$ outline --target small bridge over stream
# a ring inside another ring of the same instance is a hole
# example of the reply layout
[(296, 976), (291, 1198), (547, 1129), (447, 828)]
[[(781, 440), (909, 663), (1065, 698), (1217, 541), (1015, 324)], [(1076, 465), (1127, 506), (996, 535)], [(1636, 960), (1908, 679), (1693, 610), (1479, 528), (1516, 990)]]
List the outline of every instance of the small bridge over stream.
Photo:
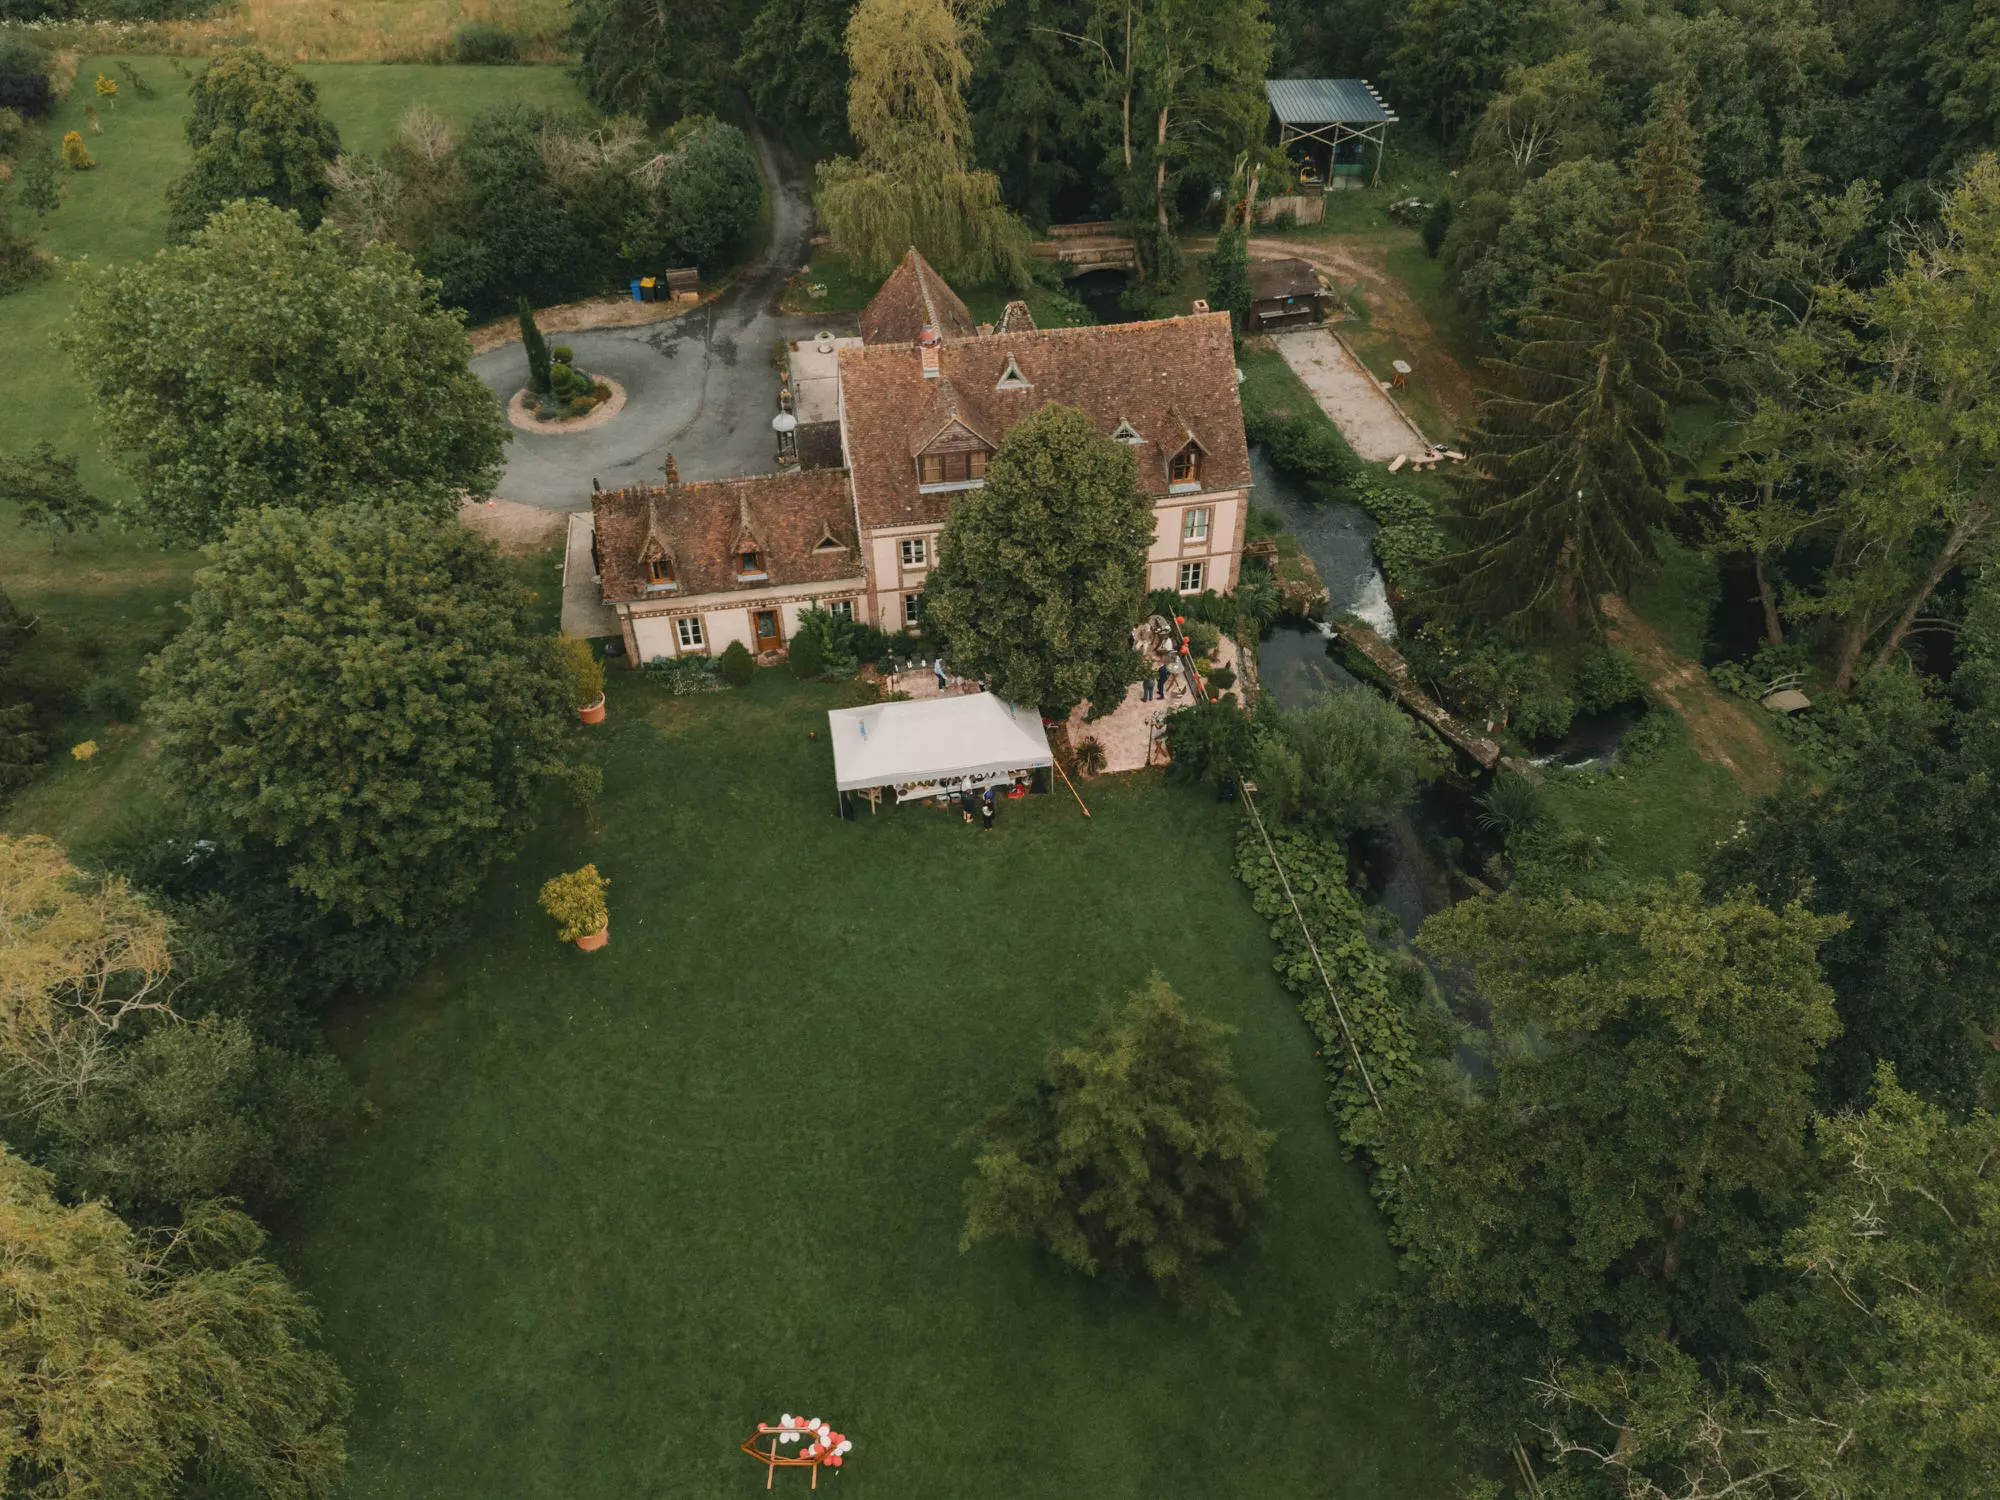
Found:
[(1050, 225), (1047, 238), (1033, 243), (1031, 251), (1039, 259), (1068, 263), (1079, 274), (1089, 271), (1112, 269), (1139, 272), (1140, 262), (1136, 241), (1120, 231), (1119, 225), (1111, 221)]
[(1412, 713), (1483, 768), (1491, 770), (1502, 765), (1537, 784), (1543, 779), (1540, 769), (1529, 763), (1503, 755), (1500, 744), (1475, 732), (1427, 694), (1414, 679), (1400, 653), (1369, 626), (1351, 617), (1333, 620), (1331, 628), (1369, 659), (1383, 674), (1393, 695)]

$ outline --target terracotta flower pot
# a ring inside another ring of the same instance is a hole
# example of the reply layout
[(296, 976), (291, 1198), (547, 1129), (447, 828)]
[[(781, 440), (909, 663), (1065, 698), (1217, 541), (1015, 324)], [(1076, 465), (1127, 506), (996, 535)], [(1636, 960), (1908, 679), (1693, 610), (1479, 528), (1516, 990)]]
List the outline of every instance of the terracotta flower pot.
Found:
[(603, 694), (591, 705), (577, 708), (580, 723), (593, 724), (602, 723), (606, 716), (606, 700)]
[(605, 924), (595, 932), (587, 935), (576, 940), (576, 945), (582, 950), (588, 952), (600, 949), (608, 944), (608, 916)]

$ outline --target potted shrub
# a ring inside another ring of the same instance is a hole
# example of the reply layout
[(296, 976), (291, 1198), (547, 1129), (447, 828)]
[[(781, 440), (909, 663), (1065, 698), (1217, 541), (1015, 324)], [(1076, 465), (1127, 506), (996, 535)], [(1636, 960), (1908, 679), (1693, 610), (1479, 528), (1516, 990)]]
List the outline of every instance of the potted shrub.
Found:
[(608, 910), (605, 898), (608, 881), (597, 872), (593, 863), (553, 878), (543, 885), (539, 894), (539, 904), (543, 910), (558, 921), (560, 941), (573, 942), (583, 951), (594, 951), (608, 944)]
[(559, 665), (581, 722), (588, 724), (602, 723), (605, 718), (605, 670), (588, 640), (566, 633), (558, 637), (557, 649)]

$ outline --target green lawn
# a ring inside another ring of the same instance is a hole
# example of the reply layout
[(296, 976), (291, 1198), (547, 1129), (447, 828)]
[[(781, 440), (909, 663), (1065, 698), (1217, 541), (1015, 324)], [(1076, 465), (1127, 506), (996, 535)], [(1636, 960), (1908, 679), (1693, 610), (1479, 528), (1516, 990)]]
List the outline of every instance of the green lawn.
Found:
[[(286, 1256), (324, 1313), (328, 1344), (358, 1385), (349, 1497), (633, 1497), (761, 1493), (763, 1472), (735, 1448), (756, 1422), (790, 1411), (830, 1418), (856, 1442), (842, 1493), (912, 1497), (1437, 1496), (1450, 1492), (1453, 1447), (1431, 1418), (1329, 1340), (1352, 1297), (1390, 1275), (1390, 1256), (1361, 1178), (1341, 1157), (1308, 1036), (1270, 970), (1271, 943), (1228, 868), (1232, 809), (1154, 781), (1089, 784), (1090, 821), (1065, 794), (1007, 806), (991, 835), (927, 807), (837, 821), (823, 714), (843, 693), (768, 673), (742, 693), (675, 701), (622, 674), (612, 684), (600, 834), (572, 814), (553, 817), (468, 918), (462, 943), (405, 991), (336, 1016), (332, 1031), (372, 1107), (289, 1238)], [(956, 1252), (966, 1160), (953, 1137), (1031, 1073), (1041, 1049), (1157, 968), (1199, 1009), (1234, 1024), (1241, 1085), (1281, 1134), (1263, 1237), (1225, 1263), (1241, 1319), (1188, 1320), (1145, 1293), (1088, 1281), (1013, 1246)], [(533, 896), (542, 879), (591, 859), (611, 878), (612, 945), (596, 956), (558, 945)]]
[[(1544, 785), (1544, 802), (1559, 824), (1582, 828), (1603, 839), (1603, 854), (1619, 870), (1637, 880), (1665, 880), (1681, 872), (1701, 869), (1714, 846), (1732, 833), (1737, 821), (1749, 808), (1752, 800), (1725, 769), (1701, 759), (1692, 744), (1683, 739), (1640, 766), (1615, 765), (1609, 771), (1555, 772)], [(1662, 706), (1652, 712), (1672, 713)]]

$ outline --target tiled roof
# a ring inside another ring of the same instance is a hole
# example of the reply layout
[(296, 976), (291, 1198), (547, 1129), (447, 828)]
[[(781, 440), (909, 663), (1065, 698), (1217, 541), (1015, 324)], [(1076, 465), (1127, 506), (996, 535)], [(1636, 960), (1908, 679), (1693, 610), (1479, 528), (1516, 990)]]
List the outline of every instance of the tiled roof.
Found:
[[(956, 404), (976, 429), (996, 439), (1015, 423), (1053, 401), (1085, 410), (1108, 438), (1124, 420), (1144, 439), (1134, 446), (1141, 486), (1153, 496), (1167, 493), (1166, 462), (1192, 432), (1204, 451), (1203, 489), (1233, 488), (1250, 483), (1229, 317), (1216, 313), (1141, 323), (1003, 333), (947, 342), (940, 351), (941, 379), (925, 380), (918, 351), (912, 344), (844, 350), (840, 357), (855, 502), (862, 527), (939, 523), (956, 497), (953, 492), (920, 493), (913, 455), (928, 439), (945, 400)], [(1030, 384), (1023, 390), (996, 390), (1011, 355)]]
[(925, 325), (935, 328), (944, 341), (977, 336), (977, 329), (963, 301), (913, 247), (860, 314), (859, 327), (865, 344), (915, 343)]
[(1251, 261), (1248, 268), (1248, 279), (1253, 299), (1258, 300), (1317, 295), (1321, 290), (1316, 270), (1306, 261), (1294, 258)]
[[(767, 592), (775, 587), (860, 577), (863, 573), (845, 471), (830, 469), (700, 483), (638, 486), (592, 495), (603, 597), (606, 601), (659, 600), (735, 591)], [(649, 593), (647, 559), (656, 543), (671, 556), (678, 588)], [(735, 545), (747, 530), (763, 549), (764, 578), (740, 580)], [(838, 546), (821, 548), (829, 536)]]

